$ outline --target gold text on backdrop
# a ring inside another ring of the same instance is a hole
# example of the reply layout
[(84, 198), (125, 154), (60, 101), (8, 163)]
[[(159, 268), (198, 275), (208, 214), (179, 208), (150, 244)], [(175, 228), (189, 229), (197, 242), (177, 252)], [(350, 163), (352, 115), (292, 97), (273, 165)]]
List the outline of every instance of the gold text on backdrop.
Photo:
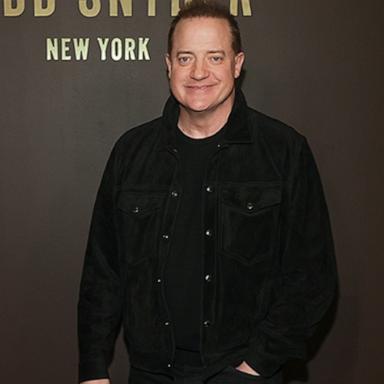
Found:
[[(99, 0), (78, 0), (78, 7), (81, 14), (86, 17), (97, 17), (107, 2), (109, 6), (109, 16), (115, 17), (120, 15), (127, 17), (133, 16), (133, 7), (136, 0), (107, 0), (103, 1)], [(39, 17), (45, 17), (50, 16), (55, 12), (56, 0), (34, 0), (33, 3), (34, 16)], [(21, 16), (25, 10), (25, 0), (3, 0), (3, 15), (9, 17)], [(231, 13), (236, 16), (239, 14), (239, 3), (241, 3), (242, 15), (245, 16), (252, 16), (251, 0), (228, 0)], [(156, 12), (157, 0), (147, 0), (147, 16), (156, 16)], [(174, 16), (178, 13), (182, 0), (168, 0), (170, 3), (170, 7), (171, 15)], [(185, 0), (186, 3), (191, 0)]]
[(98, 55), (101, 61), (106, 61), (109, 59), (113, 61), (146, 61), (150, 60), (148, 45), (150, 38), (146, 37), (140, 37), (136, 39), (132, 38), (121, 38), (97, 37), (97, 45), (89, 38), (74, 38), (65, 37), (61, 38), (46, 38), (46, 61), (87, 61), (89, 55), (90, 47), (97, 46)]
[[(3, 0), (3, 8), (4, 16), (9, 16), (13, 17), (16, 16), (20, 16), (24, 12), (25, 8), (25, 0)], [(34, 16), (39, 17), (45, 17), (49, 16), (53, 14), (55, 10), (55, 0), (48, 0), (44, 1), (45, 7), (43, 4), (43, 0), (34, 0), (33, 6), (34, 12)]]

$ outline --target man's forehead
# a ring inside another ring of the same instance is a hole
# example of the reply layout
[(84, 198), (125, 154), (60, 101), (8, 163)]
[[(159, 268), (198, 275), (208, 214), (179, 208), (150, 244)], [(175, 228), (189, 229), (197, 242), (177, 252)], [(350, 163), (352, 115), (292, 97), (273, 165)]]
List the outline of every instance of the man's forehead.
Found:
[(209, 31), (211, 33), (221, 33), (225, 31), (229, 34), (231, 33), (230, 26), (227, 20), (221, 18), (207, 17), (193, 17), (180, 20), (178, 24), (176, 25), (174, 33), (174, 37), (176, 37), (186, 33), (194, 35), (199, 34), (204, 31), (205, 32)]
[(231, 43), (232, 38), (230, 28), (228, 23), (226, 20), (217, 18), (198, 17), (194, 18), (182, 19), (177, 25), (174, 32), (173, 43), (174, 47), (178, 50), (188, 50), (192, 45), (203, 50), (224, 50), (228, 43)]

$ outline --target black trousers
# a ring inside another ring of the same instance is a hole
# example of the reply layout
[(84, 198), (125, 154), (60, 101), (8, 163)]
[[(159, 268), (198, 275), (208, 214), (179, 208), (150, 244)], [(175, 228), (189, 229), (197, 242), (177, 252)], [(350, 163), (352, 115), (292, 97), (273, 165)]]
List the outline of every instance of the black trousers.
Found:
[(129, 377), (129, 384), (283, 384), (281, 371), (279, 372), (272, 377), (266, 378), (242, 372), (231, 366), (228, 366), (205, 380), (199, 375), (184, 377), (173, 377), (163, 374), (154, 373), (135, 368), (131, 366)]

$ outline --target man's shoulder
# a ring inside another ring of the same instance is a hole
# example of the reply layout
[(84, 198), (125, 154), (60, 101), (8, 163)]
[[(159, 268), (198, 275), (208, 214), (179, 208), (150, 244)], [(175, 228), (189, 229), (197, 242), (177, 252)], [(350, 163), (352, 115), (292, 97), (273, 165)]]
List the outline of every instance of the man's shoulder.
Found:
[(271, 144), (294, 146), (301, 143), (305, 139), (304, 135), (295, 128), (288, 124), (274, 117), (265, 114), (253, 108), (248, 107), (248, 118), (251, 123), (250, 125), (254, 132), (251, 133), (261, 136), (263, 139)]
[(307, 141), (306, 137), (293, 127), (273, 117), (267, 115), (252, 108), (248, 108), (248, 120), (256, 145), (263, 147), (282, 175), (289, 173), (289, 169), (298, 161), (302, 149), (307, 145)]
[(117, 139), (115, 145), (117, 148), (122, 150), (127, 149), (130, 147), (134, 147), (139, 144), (143, 143), (143, 140), (153, 140), (156, 138), (160, 128), (162, 124), (162, 117), (158, 117), (146, 122), (128, 129), (121, 134)]

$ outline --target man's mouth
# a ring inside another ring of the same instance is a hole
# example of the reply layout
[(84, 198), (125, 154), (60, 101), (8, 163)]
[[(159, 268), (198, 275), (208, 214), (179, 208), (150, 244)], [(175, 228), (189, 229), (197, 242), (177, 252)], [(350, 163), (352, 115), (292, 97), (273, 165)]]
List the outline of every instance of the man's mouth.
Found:
[(187, 85), (186, 88), (193, 90), (199, 91), (203, 91), (208, 89), (216, 85), (217, 84), (205, 84), (203, 85)]

